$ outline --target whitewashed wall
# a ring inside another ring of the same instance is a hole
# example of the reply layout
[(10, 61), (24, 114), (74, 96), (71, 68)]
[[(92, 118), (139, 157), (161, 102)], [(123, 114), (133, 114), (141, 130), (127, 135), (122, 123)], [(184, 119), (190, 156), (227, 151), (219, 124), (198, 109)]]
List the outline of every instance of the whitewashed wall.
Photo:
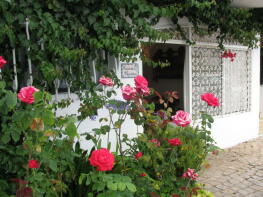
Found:
[(251, 88), (251, 111), (246, 113), (232, 114), (220, 117), (215, 117), (215, 123), (213, 127), (213, 136), (219, 146), (223, 148), (232, 146), (239, 143), (247, 140), (252, 139), (258, 136), (259, 128), (259, 113), (260, 83), (259, 79), (260, 69), (260, 48), (252, 49), (252, 65)]
[[(103, 117), (109, 117), (108, 109), (104, 108), (99, 110), (98, 111), (98, 116), (96, 120), (92, 120), (88, 119), (82, 122), (79, 126), (78, 131), (80, 135), (83, 133), (88, 132), (92, 132), (93, 127), (94, 128), (98, 128), (102, 125), (98, 120)], [(126, 117), (128, 118), (126, 120), (122, 126), (122, 134), (126, 134), (131, 138), (136, 137), (137, 133), (141, 133), (143, 131), (142, 127), (138, 127), (130, 117)], [(57, 110), (56, 113), (57, 116), (75, 114), (77, 115), (79, 113), (77, 111), (80, 105), (80, 101), (77, 95), (75, 94), (71, 94), (71, 98), (74, 102), (67, 108)], [(94, 143), (86, 141), (84, 136), (82, 136), (81, 138), (80, 136), (81, 147), (85, 149), (89, 150), (92, 148), (93, 144)], [(110, 137), (111, 147), (112, 151), (115, 151), (114, 146), (115, 148), (116, 142), (116, 136), (114, 131), (110, 131)], [(128, 79), (121, 79), (122, 83), (127, 84), (131, 84), (129, 85), (134, 86), (134, 80), (130, 78)], [(116, 91), (118, 95), (111, 98), (125, 101), (122, 97), (120, 89)], [(102, 139), (102, 147), (107, 147), (107, 135), (105, 135)], [(63, 94), (59, 94), (59, 96), (58, 100), (65, 99), (69, 98), (68, 97), (67, 93)], [(121, 76), (119, 65), (119, 64), (115, 66), (117, 70), (116, 75), (120, 78)], [(142, 67), (140, 66), (139, 70), (139, 74), (142, 74)], [(136, 62), (140, 65), (142, 65), (141, 59)], [(105, 124), (109, 124), (106, 122), (102, 123)]]
[(260, 85), (260, 102), (259, 100), (260, 106), (260, 118), (263, 118), (263, 85)]

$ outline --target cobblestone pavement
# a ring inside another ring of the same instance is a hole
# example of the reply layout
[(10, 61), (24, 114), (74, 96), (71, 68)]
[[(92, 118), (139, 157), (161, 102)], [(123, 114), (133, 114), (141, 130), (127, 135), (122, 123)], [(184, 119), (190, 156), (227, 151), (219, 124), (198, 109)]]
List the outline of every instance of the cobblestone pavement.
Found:
[(231, 148), (220, 151), (218, 155), (209, 155), (207, 159), (208, 163), (204, 165), (203, 169), (200, 173), (199, 181), (205, 184), (206, 189), (214, 193), (216, 197), (263, 197), (263, 137), (259, 137), (259, 138), (249, 141), (240, 144)]

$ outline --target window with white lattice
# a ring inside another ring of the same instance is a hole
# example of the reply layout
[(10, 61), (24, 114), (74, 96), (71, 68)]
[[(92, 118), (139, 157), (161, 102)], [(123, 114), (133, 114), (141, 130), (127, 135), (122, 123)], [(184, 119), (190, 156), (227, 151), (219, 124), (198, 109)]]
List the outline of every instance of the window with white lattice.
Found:
[[(202, 47), (193, 47), (192, 50), (192, 108), (193, 116), (198, 117), (199, 111), (207, 111), (209, 108), (209, 113), (215, 116), (234, 113), (239, 112), (246, 112), (250, 110), (250, 92), (251, 64), (250, 60), (251, 52), (248, 50), (232, 50), (232, 53), (236, 53), (236, 56), (232, 62), (229, 58), (221, 58), (221, 52), (218, 48), (206, 47)], [(211, 107), (207, 108), (206, 103), (201, 100), (200, 95), (207, 92), (212, 93), (220, 100), (221, 106), (215, 108)]]
[(246, 112), (250, 111), (250, 99), (251, 95), (250, 91), (251, 81), (250, 83), (251, 77), (251, 64), (250, 60), (251, 52), (248, 50), (232, 50), (232, 53), (236, 53), (236, 57), (233, 62), (228, 59), (223, 58), (223, 81), (224, 85), (223, 92), (223, 114), (228, 114), (238, 112)]

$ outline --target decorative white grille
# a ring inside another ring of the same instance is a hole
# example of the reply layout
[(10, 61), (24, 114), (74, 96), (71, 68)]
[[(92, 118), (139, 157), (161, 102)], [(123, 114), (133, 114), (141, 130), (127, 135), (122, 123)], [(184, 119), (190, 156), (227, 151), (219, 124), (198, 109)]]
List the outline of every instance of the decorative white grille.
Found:
[[(199, 117), (199, 111), (207, 111), (207, 104), (203, 101), (201, 101), (200, 95), (207, 92), (212, 93), (222, 101), (222, 59), (220, 56), (220, 50), (215, 48), (193, 47), (192, 50), (192, 108), (194, 117)], [(209, 113), (212, 115), (222, 115), (222, 106), (214, 108), (208, 108), (210, 109)]]
[(238, 112), (246, 112), (250, 110), (250, 100), (251, 93), (250, 95), (251, 77), (251, 54), (250, 50), (232, 50), (232, 53), (236, 53), (236, 58), (231, 62), (229, 58), (225, 59), (224, 57), (223, 61), (224, 89), (223, 96), (224, 98), (223, 106), (224, 104), (223, 111), (224, 114), (228, 114)]
[[(232, 50), (232, 53), (236, 53), (236, 57), (233, 62), (228, 58), (221, 58), (221, 53), (219, 49), (206, 47), (193, 47), (192, 50), (192, 106), (193, 116), (197, 118), (200, 111), (205, 111), (209, 110), (209, 113), (215, 116), (219, 115), (250, 111), (251, 101), (251, 50)], [(211, 107), (207, 108), (206, 102), (201, 101), (200, 95), (207, 92), (212, 93), (217, 97), (218, 97), (221, 104), (220, 107), (213, 108)]]

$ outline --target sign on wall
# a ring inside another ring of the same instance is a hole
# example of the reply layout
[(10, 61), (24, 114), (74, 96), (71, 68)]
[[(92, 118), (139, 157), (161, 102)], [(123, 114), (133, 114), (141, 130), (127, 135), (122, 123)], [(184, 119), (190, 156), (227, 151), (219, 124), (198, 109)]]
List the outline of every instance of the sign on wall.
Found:
[(133, 78), (137, 76), (138, 74), (139, 76), (139, 67), (138, 63), (121, 63), (121, 78)]

